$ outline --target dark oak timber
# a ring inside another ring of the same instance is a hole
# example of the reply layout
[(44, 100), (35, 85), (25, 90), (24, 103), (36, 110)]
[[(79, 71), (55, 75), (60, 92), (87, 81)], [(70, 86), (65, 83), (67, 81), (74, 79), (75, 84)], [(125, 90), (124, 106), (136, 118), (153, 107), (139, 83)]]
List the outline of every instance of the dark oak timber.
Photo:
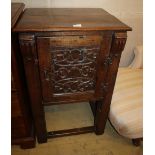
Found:
[(108, 114), (110, 109), (110, 105), (112, 97), (114, 87), (116, 79), (118, 69), (120, 60), (121, 54), (124, 48), (126, 42), (127, 36), (126, 32), (118, 32), (113, 35), (113, 38), (111, 47), (109, 55), (104, 63), (104, 67), (108, 67), (108, 69), (106, 75), (104, 79), (103, 92), (103, 99), (99, 101), (97, 101), (97, 114), (95, 119), (96, 129), (96, 134), (102, 134), (104, 131), (105, 126), (108, 118)]
[(11, 3), (11, 29), (14, 28), (14, 27), (17, 22), (19, 18), (22, 14), (24, 10), (25, 6), (25, 4), (21, 3)]
[[(37, 136), (39, 143), (47, 142), (47, 138), (50, 138), (89, 132), (93, 130), (97, 134), (103, 134), (108, 114), (112, 96), (118, 69), (120, 58), (126, 42), (127, 36), (127, 31), (131, 31), (131, 28), (120, 21), (119, 20), (102, 9), (74, 8), (75, 9), (69, 8), (29, 8), (31, 9), (26, 9), (20, 21), (16, 25), (13, 31), (18, 33), (21, 53), (23, 59), (29, 94), (31, 101), (31, 106), (34, 119)], [(94, 127), (87, 127), (76, 129), (72, 129), (49, 132), (46, 131), (46, 125), (43, 107), (49, 105), (73, 103), (81, 102), (82, 101), (89, 101), (94, 114)]]
[(87, 133), (94, 132), (94, 126), (90, 126), (90, 127), (77, 128), (65, 130), (54, 131), (48, 132), (48, 138), (54, 138), (68, 136), (82, 134)]
[(20, 45), (23, 57), (24, 66), (25, 68), (25, 72), (27, 80), (28, 89), (31, 102), (31, 107), (32, 109), (35, 126), (38, 142), (45, 142), (47, 141), (46, 130), (45, 120), (43, 108), (42, 103), (41, 89), (39, 81), (39, 72), (37, 54), (35, 40), (35, 36), (33, 35), (20, 35), (19, 38)]
[[(28, 8), (30, 9), (26, 9), (22, 19), (21, 19), (20, 23), (18, 23), (15, 29), (15, 31), (17, 31), (22, 32), (20, 31), (29, 32), (42, 32), (57, 31), (84, 30), (88, 31), (93, 30), (91, 31), (98, 30), (116, 30), (121, 31), (119, 30), (126, 31), (131, 30), (131, 28), (120, 21), (115, 17), (109, 14), (109, 13), (102, 9), (96, 8), (46, 8)], [(74, 27), (72, 26), (76, 24), (81, 24), (82, 27)]]
[(11, 142), (12, 144), (16, 144), (21, 146), (21, 148), (30, 148), (35, 147), (35, 137), (33, 123), (32, 115), (31, 114), (30, 103), (27, 91), (26, 80), (24, 74), (24, 69), (23, 64), (21, 60), (20, 49), (19, 50), (18, 38), (17, 33), (13, 32), (13, 29), (19, 19), (22, 15), (24, 8), (25, 5), (22, 3), (12, 3), (11, 6), (11, 31), (12, 29), (11, 38)]

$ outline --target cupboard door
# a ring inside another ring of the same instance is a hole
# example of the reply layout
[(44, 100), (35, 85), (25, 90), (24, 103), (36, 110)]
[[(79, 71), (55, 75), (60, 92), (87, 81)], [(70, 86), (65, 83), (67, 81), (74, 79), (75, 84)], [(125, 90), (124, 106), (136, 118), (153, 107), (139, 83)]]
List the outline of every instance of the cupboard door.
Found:
[(74, 100), (88, 100), (94, 97), (96, 84), (97, 70), (98, 62), (100, 58), (101, 45), (103, 38), (101, 35), (94, 35), (90, 36), (67, 36), (45, 37), (38, 37), (37, 39), (38, 53), (39, 65), (42, 89), (43, 99), (44, 102), (67, 100), (73, 101)]

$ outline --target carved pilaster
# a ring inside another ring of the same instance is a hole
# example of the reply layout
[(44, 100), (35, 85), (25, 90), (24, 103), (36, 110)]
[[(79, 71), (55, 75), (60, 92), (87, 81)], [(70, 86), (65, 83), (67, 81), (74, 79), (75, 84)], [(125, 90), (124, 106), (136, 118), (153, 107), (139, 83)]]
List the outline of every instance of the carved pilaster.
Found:
[(112, 44), (109, 56), (105, 57), (104, 61), (103, 63), (105, 67), (109, 67), (108, 66), (113, 64), (114, 59), (119, 59), (121, 56), (121, 54), (124, 49), (127, 37), (127, 34), (124, 32), (118, 32), (120, 33), (115, 33), (113, 36)]
[(35, 36), (32, 34), (20, 34), (19, 37), (19, 41), (22, 43), (34, 43), (35, 41)]
[(42, 143), (47, 141), (47, 135), (45, 119), (42, 103), (41, 92), (41, 88), (40, 84), (38, 64), (37, 53), (36, 49), (35, 36), (30, 34), (20, 34), (19, 36), (19, 40), (21, 52), (23, 59), (24, 64), (25, 72), (28, 88), (30, 98), (31, 102), (31, 106), (32, 112), (35, 122), (35, 130), (37, 135), (38, 141), (38, 142)]
[(127, 33), (125, 32), (117, 32), (119, 33), (115, 33), (113, 37), (113, 41), (112, 45), (111, 52), (116, 54), (117, 53), (121, 53), (124, 49), (127, 37)]
[(104, 131), (105, 125), (107, 120), (110, 107), (113, 91), (117, 74), (119, 64), (120, 60), (121, 54), (125, 46), (126, 41), (127, 37), (127, 36), (126, 32), (118, 32), (113, 35), (113, 38), (111, 48), (109, 55), (105, 60), (104, 67), (106, 66), (107, 67), (107, 71), (105, 79), (102, 85), (101, 84), (101, 88), (103, 91), (103, 100), (99, 101), (97, 110), (98, 110), (95, 120), (96, 128), (96, 134), (102, 134)]
[(125, 32), (118, 32), (114, 34), (113, 37), (112, 45), (110, 53), (110, 55), (112, 58), (112, 63), (113, 63), (111, 67), (109, 67), (109, 71), (107, 76), (110, 84), (113, 85), (115, 84), (116, 76), (117, 76), (117, 72), (119, 65), (120, 60), (122, 52), (124, 49), (126, 43), (127, 37), (127, 33)]
[(22, 50), (22, 51), (24, 55), (23, 59), (24, 63), (32, 62), (36, 64), (38, 64), (38, 61), (36, 52), (35, 39), (34, 35), (32, 35), (20, 34), (19, 36), (19, 40), (21, 48), (26, 50)]

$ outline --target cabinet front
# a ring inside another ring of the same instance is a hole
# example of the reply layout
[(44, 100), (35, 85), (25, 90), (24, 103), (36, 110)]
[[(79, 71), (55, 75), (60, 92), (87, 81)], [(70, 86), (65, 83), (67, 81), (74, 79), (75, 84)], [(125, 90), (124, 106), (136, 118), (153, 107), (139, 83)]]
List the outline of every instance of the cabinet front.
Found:
[(40, 77), (42, 90), (43, 102), (60, 102), (66, 100), (72, 101), (77, 100), (88, 100), (94, 97), (96, 86), (98, 69), (99, 69), (98, 65), (100, 58), (101, 45), (103, 37), (99, 35), (92, 35), (87, 36), (67, 36), (45, 37), (38, 37), (37, 39), (38, 57), (39, 63)]

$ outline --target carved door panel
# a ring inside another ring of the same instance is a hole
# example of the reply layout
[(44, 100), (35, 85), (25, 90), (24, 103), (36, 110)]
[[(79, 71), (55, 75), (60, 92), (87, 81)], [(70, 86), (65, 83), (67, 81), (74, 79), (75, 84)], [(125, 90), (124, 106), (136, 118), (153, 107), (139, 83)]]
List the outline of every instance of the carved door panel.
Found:
[(37, 40), (38, 56), (40, 73), (40, 77), (42, 89), (43, 101), (46, 102), (60, 102), (68, 100), (68, 101), (81, 100), (88, 100), (94, 97), (96, 84), (97, 70), (97, 65), (99, 60), (101, 48), (101, 44), (103, 39), (103, 37), (99, 35), (94, 35), (90, 36), (67, 36), (45, 37), (38, 37)]

